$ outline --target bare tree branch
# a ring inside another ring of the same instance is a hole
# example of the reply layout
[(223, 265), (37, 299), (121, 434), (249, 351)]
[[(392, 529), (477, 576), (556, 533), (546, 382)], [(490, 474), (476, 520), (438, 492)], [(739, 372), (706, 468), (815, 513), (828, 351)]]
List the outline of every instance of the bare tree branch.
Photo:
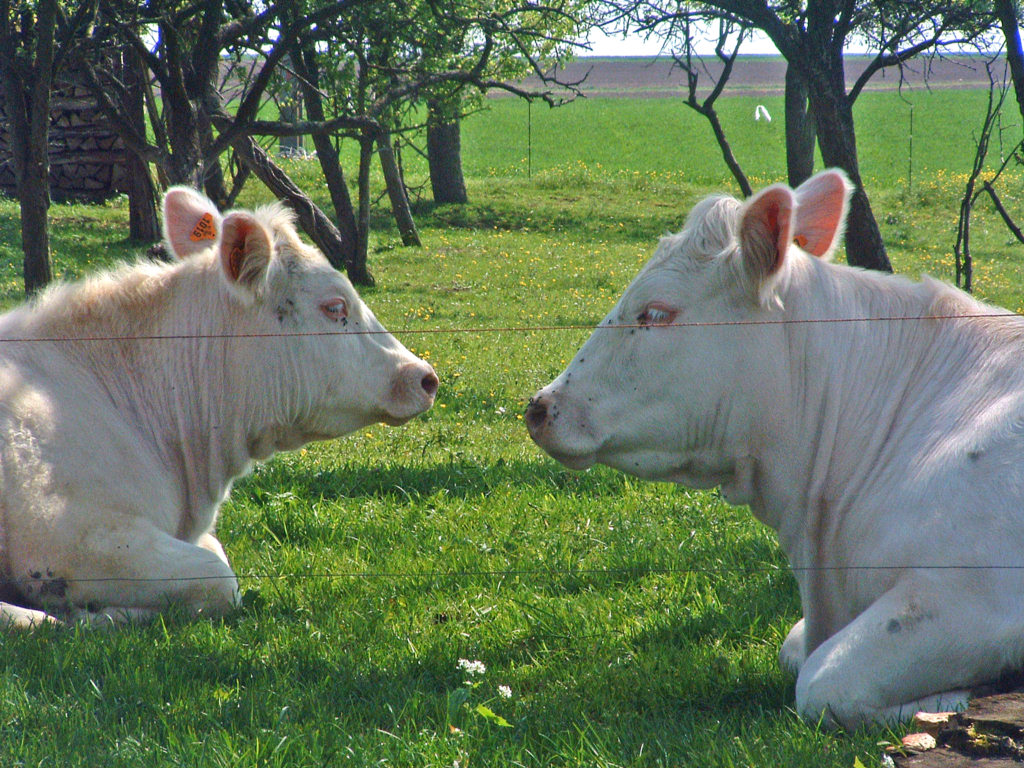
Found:
[[(693, 49), (688, 34), (686, 49), (683, 56), (676, 55), (672, 56), (677, 66), (687, 74), (688, 92), (685, 104), (708, 120), (726, 164), (740, 188), (745, 198), (752, 194), (752, 188), (743, 170), (733, 153), (714, 105), (727, 83), (742, 44), (749, 31), (748, 27), (740, 25), (737, 30), (732, 22), (721, 20), (715, 52), (723, 67), (709, 94), (702, 102), (697, 95), (699, 75), (693, 61)], [(729, 52), (725, 47), (734, 33), (737, 39)]]
[(1024, 233), (1013, 221), (1006, 210), (992, 185), (991, 181), (985, 180), (982, 186), (983, 190), (988, 193), (997, 211), (1010, 231), (1018, 241), (1024, 244)]

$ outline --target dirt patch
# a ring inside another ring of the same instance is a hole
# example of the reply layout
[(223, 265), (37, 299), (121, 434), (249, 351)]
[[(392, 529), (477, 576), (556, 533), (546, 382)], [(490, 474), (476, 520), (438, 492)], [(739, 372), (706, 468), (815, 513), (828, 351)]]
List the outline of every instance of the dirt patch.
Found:
[[(1024, 691), (1018, 690), (1010, 692), (974, 698), (965, 712), (951, 716), (948, 721), (936, 727), (933, 739), (908, 737), (904, 739), (905, 748), (902, 754), (891, 754), (895, 768), (1004, 768), (1024, 762)], [(920, 733), (913, 736), (921, 737), (925, 734)], [(922, 749), (913, 748), (923, 745)]]

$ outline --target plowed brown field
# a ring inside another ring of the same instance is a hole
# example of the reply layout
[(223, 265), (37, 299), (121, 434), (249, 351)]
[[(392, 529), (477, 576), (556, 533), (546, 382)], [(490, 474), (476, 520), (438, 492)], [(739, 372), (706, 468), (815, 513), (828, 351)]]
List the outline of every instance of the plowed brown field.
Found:
[[(564, 82), (582, 81), (581, 90), (588, 96), (623, 97), (680, 97), (686, 94), (686, 77), (670, 57), (648, 58), (620, 57), (590, 57), (577, 59), (557, 71), (558, 79)], [(938, 59), (915, 59), (904, 66), (902, 73), (895, 67), (879, 71), (868, 83), (866, 90), (890, 90), (898, 88), (984, 88), (989, 85), (983, 58), (979, 56), (954, 56)], [(780, 56), (752, 55), (737, 59), (725, 93), (735, 95), (779, 94), (783, 91), (786, 63)], [(851, 55), (846, 58), (847, 83), (852, 86), (871, 60), (869, 56)], [(704, 60), (708, 71), (700, 75), (700, 86), (706, 91), (721, 72), (721, 63), (712, 58)], [(525, 82), (532, 86), (538, 85), (538, 79), (532, 77)], [(1001, 71), (1001, 63), (995, 71)]]

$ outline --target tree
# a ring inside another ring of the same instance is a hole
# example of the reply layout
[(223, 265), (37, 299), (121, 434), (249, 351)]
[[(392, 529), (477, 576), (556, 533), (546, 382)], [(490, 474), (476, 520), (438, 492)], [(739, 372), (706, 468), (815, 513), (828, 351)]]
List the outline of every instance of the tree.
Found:
[[(303, 31), (342, 16), (364, 0), (329, 0), (308, 13), (288, 13), (296, 3), (262, 4), (246, 0), (227, 4), (214, 0), (185, 3), (180, 0), (152, 0), (144, 6), (124, 0), (99, 0), (98, 23), (78, 51), (77, 62), (87, 74), (87, 81), (106, 116), (128, 148), (144, 160), (155, 165), (166, 184), (183, 184), (204, 190), (222, 208), (237, 195), (238, 185), (253, 171), (301, 210), (298, 217), (310, 236), (336, 268), (346, 268), (340, 233), (318, 209), (306, 216), (303, 212), (313, 204), (268, 157), (250, 144), (257, 115), (278, 66), (289, 55)], [(125, 46), (139, 56), (154, 80), (146, 95), (150, 135), (130, 119), (131, 94), (124, 81), (102, 65), (100, 52), (112, 46)], [(243, 162), (233, 190), (227, 188), (219, 158), (229, 149), (237, 152)], [(302, 132), (278, 127), (277, 136)], [(159, 88), (159, 108), (153, 86)]]
[[(995, 0), (994, 9), (1005, 43), (1006, 65), (1002, 84), (998, 87), (992, 71), (992, 61), (985, 62), (989, 80), (989, 96), (985, 117), (976, 139), (976, 152), (971, 171), (968, 175), (961, 203), (954, 251), (957, 286), (962, 284), (966, 291), (972, 290), (973, 276), (973, 263), (970, 246), (971, 218), (975, 204), (983, 192), (988, 194), (995, 209), (1010, 232), (1020, 243), (1024, 243), (1024, 234), (1004, 206), (995, 188), (996, 183), (1012, 160), (1018, 165), (1024, 164), (1024, 140), (1019, 140), (994, 171), (986, 167), (986, 158), (992, 134), (996, 128), (1007, 93), (1006, 74), (1008, 69), (1020, 113), (1024, 118), (1024, 56), (1019, 29), (1018, 10), (1013, 0)], [(978, 178), (987, 171), (986, 177), (977, 189)]]
[(1016, 3), (1012, 0), (995, 0), (994, 7), (1005, 42), (1006, 57), (1011, 76), (1019, 111), (1024, 119), (1024, 55), (1019, 28), (1020, 22)]
[[(855, 186), (846, 231), (847, 259), (853, 265), (892, 271), (860, 174), (852, 105), (870, 79), (883, 68), (901, 65), (912, 57), (945, 46), (960, 45), (975, 39), (990, 25), (991, 11), (983, 0), (809, 0), (802, 2), (772, 2), (768, 0), (718, 0), (696, 3), (673, 0), (605, 0), (613, 22), (651, 29), (666, 23), (679, 30), (678, 19), (705, 20), (710, 17), (723, 17), (765, 32), (787, 61), (791, 72), (786, 79), (795, 89), (805, 85), (807, 110), (811, 116), (824, 164), (844, 169)], [(866, 41), (877, 53), (849, 90), (845, 86), (844, 47), (855, 35)], [(795, 91), (786, 111), (797, 125), (803, 97)], [(805, 135), (793, 137), (794, 154), (811, 146)], [(790, 163), (790, 177), (800, 178), (808, 164)]]
[[(425, 102), (439, 104), (450, 127), (467, 104), (466, 94), (500, 88), (528, 98), (540, 98), (555, 104), (564, 84), (545, 72), (543, 88), (534, 91), (516, 86), (510, 73), (544, 72), (541, 54), (570, 44), (567, 37), (553, 31), (553, 17), (568, 25), (570, 0), (561, 0), (545, 6), (514, 0), (497, 3), (474, 0), (434, 3), (423, 0), (406, 0), (402, 2), (361, 6), (342, 17), (308, 28), (298, 41), (292, 60), (303, 84), (303, 92), (310, 121), (305, 124), (260, 123), (252, 128), (253, 132), (302, 130), (321, 136), (318, 152), (325, 175), (343, 178), (336, 166), (338, 154), (332, 147), (321, 153), (330, 140), (353, 139), (360, 145), (357, 212), (354, 217), (356, 234), (352, 271), (372, 280), (366, 265), (369, 230), (371, 162), (375, 152), (380, 160), (392, 209), (405, 243), (418, 240), (394, 147), (395, 139), (420, 128), (417, 107)], [(339, 220), (349, 220), (350, 203), (331, 190)], [(454, 168), (459, 159), (458, 150), (450, 144), (444, 148)], [(448, 132), (448, 138), (458, 137), (457, 130)], [(435, 123), (428, 117), (429, 131)]]
[[(366, 258), (359, 258), (359, 231), (351, 198), (335, 142), (326, 130), (319, 128), (310, 132), (333, 206), (343, 250), (342, 257), (347, 267), (350, 279), (356, 284), (369, 285), (374, 281), (366, 267)], [(326, 121), (324, 98), (314, 45), (311, 40), (302, 40), (290, 58), (297, 74), (304, 104), (310, 120), (322, 124)]]
[(430, 99), (427, 104), (426, 139), (429, 174), (434, 202), (438, 204), (462, 204), (469, 202), (461, 162), (461, 152), (460, 105), (458, 101), (454, 104), (437, 99)]
[(9, 140), (21, 216), (21, 234), (24, 257), (25, 294), (33, 294), (52, 280), (48, 232), (48, 213), (50, 205), (48, 147), (49, 140), (50, 96), (55, 75), (61, 68), (65, 58), (62, 54), (90, 12), (88, 3), (81, 4), (75, 16), (69, 21), (56, 0), (40, 0), (34, 3), (0, 0), (0, 93), (3, 97), (9, 131)]
[[(503, 48), (496, 42), (517, 15), (538, 12), (531, 2), (472, 18), (452, 17), (471, 26), (464, 39), (474, 39), (475, 59), (424, 60), (417, 45), (417, 22), (426, 14), (444, 14), (426, 0), (374, 4), (366, 0), (288, 0), (267, 4), (246, 0), (225, 4), (217, 0), (152, 0), (143, 6), (123, 0), (99, 0), (99, 19), (78, 58), (102, 109), (129, 148), (159, 169), (165, 181), (201, 188), (222, 207), (235, 197), (238, 182), (252, 172), (297, 208), (300, 222), (335, 267), (344, 267), (355, 283), (373, 280), (366, 267), (369, 200), (369, 160), (376, 147), (389, 182), (389, 194), (407, 241), (415, 241), (415, 230), (396, 160), (390, 162), (391, 137), (406, 129), (406, 117), (421, 96), (447, 82), (480, 89), (515, 86), (491, 78), (487, 66)], [(340, 226), (336, 228), (311, 201), (251, 139), (256, 136), (293, 136), (311, 134), (321, 158)], [(147, 96), (151, 135), (126, 119), (128, 96), (123, 82), (98, 63), (101, 49), (124, 44), (140, 57), (154, 80)], [(259, 120), (260, 107), (275, 83), (278, 69), (290, 65), (304, 96), (307, 120)], [(343, 136), (354, 137), (363, 144), (358, 217), (353, 214), (334, 142)], [(230, 148), (243, 168), (229, 189), (223, 176), (220, 156)], [(229, 75), (224, 73), (227, 62), (235, 64)], [(449, 13), (456, 3), (441, 4)], [(160, 89), (160, 108), (153, 91)]]
[[(405, 245), (419, 245), (419, 239), (393, 149), (386, 108), (371, 110), (365, 106), (377, 89), (378, 70), (384, 66), (391, 74), (384, 79), (389, 84), (400, 77), (401, 63), (392, 61), (392, 46), (406, 9), (403, 4), (368, 5), (309, 30), (296, 41), (291, 57), (295, 72), (299, 75), (304, 101), (312, 124), (311, 129), (322, 170), (327, 180), (337, 218), (349, 235), (345, 243), (350, 279), (361, 284), (372, 284), (373, 278), (368, 267), (370, 184), (371, 161), (376, 146), (393, 212)], [(360, 145), (360, 165), (358, 171), (359, 213), (353, 210), (333, 136), (353, 137)]]
[[(562, 83), (557, 76), (557, 65), (573, 47), (581, 29), (588, 26), (583, 5), (572, 0), (542, 4), (499, 3), (463, 0), (445, 5), (443, 10), (435, 7), (426, 33), (417, 36), (421, 61), (432, 59), (452, 62), (448, 66), (457, 67), (460, 61), (471, 67), (477, 64), (476, 42), (480, 40), (477, 29), (489, 29), (495, 50), (490, 53), (486, 68), (487, 76), (496, 80), (515, 81), (531, 73), (538, 76), (542, 83), (563, 86), (568, 94), (575, 94), (575, 83)], [(468, 111), (478, 108), (481, 91), (472, 91), (457, 83), (444, 83), (427, 91), (426, 150), (434, 203), (465, 203), (468, 199), (461, 166), (461, 117)]]
[(814, 154), (816, 143), (816, 129), (809, 105), (807, 84), (803, 77), (795, 66), (787, 64), (785, 78), (784, 101), (787, 171), (787, 181), (791, 187), (796, 188), (812, 175), (814, 167)]
[[(161, 234), (156, 203), (156, 193), (147, 163), (128, 147), (125, 152), (129, 205), (129, 239), (139, 242), (154, 243), (160, 240)], [(126, 107), (131, 111), (127, 118), (134, 121), (137, 131), (145, 133), (145, 111), (146, 71), (143, 61), (135, 50), (126, 47), (121, 56), (122, 79), (125, 85), (126, 97)]]
[(696, 64), (692, 35), (688, 29), (683, 36), (683, 53), (674, 55), (675, 64), (687, 75), (687, 89), (686, 105), (708, 120), (725, 162), (745, 198), (753, 194), (750, 183), (733, 153), (714, 104), (723, 91), (730, 76), (741, 46), (750, 29), (747, 25), (737, 25), (726, 17), (718, 20), (718, 30), (715, 54), (722, 66), (708, 95), (702, 101), (698, 96), (699, 78), (702, 70), (706, 75), (709, 70)]

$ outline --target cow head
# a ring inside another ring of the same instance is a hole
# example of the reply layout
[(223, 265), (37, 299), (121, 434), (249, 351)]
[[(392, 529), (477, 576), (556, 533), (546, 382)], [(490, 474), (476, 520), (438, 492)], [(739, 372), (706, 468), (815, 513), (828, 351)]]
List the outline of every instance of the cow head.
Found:
[(784, 185), (771, 186), (743, 203), (726, 196), (709, 197), (695, 206), (680, 233), (663, 238), (658, 249), (561, 375), (532, 398), (525, 416), (530, 435), (548, 453), (571, 468), (584, 469), (597, 461), (647, 479), (674, 481), (697, 487), (733, 484), (748, 453), (772, 428), (771, 420), (781, 418), (777, 405), (785, 382), (785, 332), (782, 325), (756, 325), (749, 322), (780, 316), (786, 282), (808, 254), (827, 258), (833, 251), (845, 220), (849, 183), (840, 171), (826, 171), (809, 180), (795, 191)]
[(229, 345), (232, 373), (244, 379), (254, 410), (266, 410), (263, 419), (275, 423), (277, 434), (256, 453), (291, 447), (315, 439), (332, 438), (377, 421), (398, 425), (431, 407), (439, 381), (431, 366), (411, 353), (384, 329), (344, 275), (335, 270), (318, 250), (304, 244), (296, 233), (291, 214), (279, 204), (251, 211), (232, 211), (221, 217), (212, 202), (190, 188), (175, 187), (164, 198), (164, 234), (177, 258), (202, 261), (224, 289), (218, 292), (220, 307), (197, 308), (223, 317), (224, 333), (236, 336)]

